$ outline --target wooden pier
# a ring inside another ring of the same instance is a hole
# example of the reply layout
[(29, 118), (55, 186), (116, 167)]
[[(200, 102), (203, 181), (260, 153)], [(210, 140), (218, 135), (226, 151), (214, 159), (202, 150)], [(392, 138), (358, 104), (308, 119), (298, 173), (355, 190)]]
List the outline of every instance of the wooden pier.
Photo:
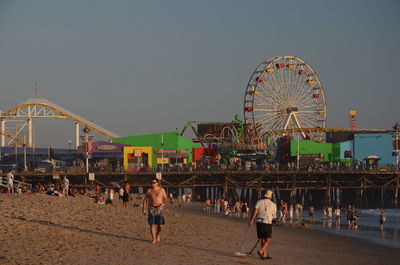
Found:
[[(268, 189), (274, 190), (277, 198), (293, 203), (303, 202), (307, 205), (313, 204), (317, 206), (353, 204), (358, 207), (367, 208), (373, 207), (380, 208), (400, 207), (400, 171), (331, 171), (205, 171), (183, 172), (162, 172), (162, 186), (176, 193), (182, 193), (185, 188), (191, 188), (194, 199), (203, 200), (210, 196), (253, 201), (261, 197), (264, 191)], [(127, 180), (134, 188), (141, 187), (146, 188), (150, 186), (150, 179), (155, 176), (155, 172), (128, 173), (124, 172), (96, 172), (94, 182), (88, 180), (88, 175), (82, 173), (66, 174), (74, 186), (81, 187), (86, 187), (98, 184), (111, 187), (112, 183), (122, 183)], [(28, 182), (40, 182), (44, 184), (55, 181), (51, 173), (42, 173), (24, 172), (15, 174), (16, 178)], [(60, 178), (65, 174), (61, 173)]]

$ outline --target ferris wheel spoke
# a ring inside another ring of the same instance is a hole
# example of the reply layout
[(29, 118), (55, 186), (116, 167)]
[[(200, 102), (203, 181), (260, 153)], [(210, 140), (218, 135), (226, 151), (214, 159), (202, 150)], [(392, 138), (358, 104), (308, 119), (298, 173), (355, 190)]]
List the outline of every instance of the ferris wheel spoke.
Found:
[[(274, 72), (273, 74), (267, 75), (267, 79), (269, 82), (272, 88), (274, 88), (274, 95), (277, 99), (279, 101), (283, 99), (282, 96), (282, 92), (281, 87), (277, 78), (276, 72)], [(275, 71), (279, 70), (277, 69), (275, 69)]]
[(264, 119), (259, 119), (258, 122), (262, 122), (266, 125), (268, 125), (263, 127), (269, 127), (270, 129), (271, 125), (269, 125), (269, 123), (274, 124), (276, 122), (284, 119), (284, 115), (274, 115), (272, 116), (262, 118)]
[(315, 102), (315, 98), (312, 97), (312, 95), (308, 94), (306, 95), (305, 95), (296, 102), (298, 102), (298, 106), (303, 106), (301, 105), (307, 104), (311, 102)]
[(278, 113), (279, 111), (278, 110), (264, 109), (256, 108), (258, 109), (254, 109), (254, 111), (268, 112), (273, 113)]
[(299, 111), (300, 110), (305, 110), (313, 107), (316, 108), (317, 106), (314, 99), (309, 99), (307, 100), (302, 102), (298, 104)]
[(256, 120), (256, 124), (257, 122), (259, 123), (268, 124), (268, 122), (271, 122), (280, 118), (275, 115), (273, 116), (267, 116), (257, 119)]
[(269, 98), (268, 96), (263, 94), (263, 92), (261, 92), (257, 95), (261, 98), (267, 103), (269, 103), (273, 106), (278, 106), (280, 105), (279, 101), (278, 101), (271, 96)]
[(300, 110), (305, 110), (313, 107), (316, 108), (318, 106), (315, 101), (315, 99), (309, 99), (306, 101), (304, 101), (298, 104), (299, 110), (302, 109)]
[(300, 117), (301, 122), (305, 125), (307, 125), (304, 127), (312, 128), (316, 128), (318, 126), (313, 119), (305, 119), (305, 117)]
[(253, 102), (255, 104), (265, 106), (275, 106), (277, 103), (273, 101), (272, 102), (270, 98), (267, 98), (263, 95), (259, 97), (255, 97), (255, 98)]
[[(251, 120), (255, 129), (259, 135), (272, 130), (281, 130), (284, 128), (312, 128), (325, 126), (326, 120), (326, 104), (322, 85), (316, 73), (306, 62), (299, 58), (282, 56), (280, 57), (275, 57), (258, 65), (249, 82), (249, 85), (255, 85), (254, 89), (248, 91), (254, 91), (258, 92), (251, 96), (245, 95), (246, 102), (251, 102), (252, 113), (245, 113), (247, 123)], [(321, 139), (322, 133), (319, 132), (312, 134), (313, 139)], [(323, 95), (317, 97), (313, 95), (320, 92)], [(315, 90), (314, 87), (319, 87), (321, 90)], [(309, 80), (316, 81), (310, 84)], [(300, 133), (305, 137), (304, 131)], [(306, 72), (298, 72), (302, 70)]]
[(277, 120), (276, 121), (276, 122), (272, 124), (271, 129), (273, 131), (279, 130), (283, 128), (286, 121), (288, 117), (282, 117), (281, 119)]
[(273, 120), (275, 121), (271, 122), (270, 126), (268, 127), (267, 131), (273, 131), (277, 130), (277, 128), (281, 127), (279, 126), (280, 122), (279, 120)]
[(305, 79), (304, 78), (300, 78), (300, 79), (295, 89), (296, 89), (297, 92), (295, 96), (295, 100), (298, 102), (302, 101), (303, 99), (311, 96), (312, 95), (311, 91), (306, 89), (304, 86)]
[(273, 98), (273, 93), (268, 90), (267, 88), (263, 87), (260, 86), (258, 91), (264, 96), (264, 99), (268, 100), (270, 99), (275, 100), (274, 96)]
[(296, 85), (294, 88), (297, 92), (295, 96), (296, 100), (297, 99), (307, 91), (305, 88), (306, 81), (308, 77), (306, 76), (308, 75), (302, 75), (298, 74), (298, 71), (302, 70), (306, 70), (307, 71), (308, 69), (301, 68), (297, 71), (296, 72), (297, 76), (297, 80)]
[(297, 112), (302, 113), (318, 113), (314, 110), (300, 110)]

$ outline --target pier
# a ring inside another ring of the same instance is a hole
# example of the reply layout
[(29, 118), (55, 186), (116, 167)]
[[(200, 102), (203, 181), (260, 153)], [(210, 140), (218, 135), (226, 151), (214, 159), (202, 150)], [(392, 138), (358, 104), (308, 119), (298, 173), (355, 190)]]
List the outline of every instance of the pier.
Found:
[[(183, 192), (185, 188), (190, 189), (195, 200), (203, 201), (208, 197), (222, 197), (250, 201), (254, 201), (261, 197), (264, 191), (268, 189), (274, 190), (277, 199), (283, 199), (291, 203), (301, 203), (318, 206), (353, 204), (360, 208), (378, 208), (399, 207), (400, 171), (373, 170), (363, 171), (344, 171), (338, 170), (320, 171), (229, 171), (217, 170), (219, 171), (169, 172), (162, 172), (162, 185), (168, 190), (172, 191), (177, 195)], [(146, 188), (150, 186), (150, 179), (155, 176), (156, 172), (140, 172), (136, 173), (120, 172), (96, 172), (94, 181), (88, 181), (88, 174), (80, 173), (71, 174), (55, 173), (54, 174), (67, 175), (73, 185), (77, 187), (92, 187), (97, 184), (106, 187), (112, 187), (113, 183), (122, 183), (126, 181), (137, 191), (139, 187)], [(41, 183), (47, 186), (48, 182), (57, 183), (59, 179), (53, 179), (53, 174), (49, 173), (22, 172), (15, 174), (17, 179), (27, 182)]]

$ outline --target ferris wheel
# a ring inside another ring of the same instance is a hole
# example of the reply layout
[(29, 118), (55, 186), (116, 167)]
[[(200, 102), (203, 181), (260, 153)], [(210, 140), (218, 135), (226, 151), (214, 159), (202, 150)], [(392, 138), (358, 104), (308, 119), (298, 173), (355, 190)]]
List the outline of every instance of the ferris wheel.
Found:
[(326, 110), (326, 101), (322, 84), (313, 68), (302, 59), (292, 56), (280, 56), (272, 58), (261, 63), (253, 73), (248, 83), (244, 100), (244, 114), (246, 126), (249, 134), (253, 136), (262, 137), (270, 132), (295, 128), (300, 132), (298, 136), (302, 136), (303, 139), (311, 139), (317, 141), (321, 141), (324, 132), (316, 130), (308, 131), (307, 128), (325, 128), (327, 111)]

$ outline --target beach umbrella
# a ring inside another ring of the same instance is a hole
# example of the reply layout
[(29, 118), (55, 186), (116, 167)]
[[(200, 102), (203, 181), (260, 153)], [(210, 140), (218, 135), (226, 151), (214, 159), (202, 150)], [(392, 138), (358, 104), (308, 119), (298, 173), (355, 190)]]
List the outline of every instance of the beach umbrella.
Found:
[(110, 185), (116, 187), (120, 188), (120, 184), (117, 182), (109, 182)]

